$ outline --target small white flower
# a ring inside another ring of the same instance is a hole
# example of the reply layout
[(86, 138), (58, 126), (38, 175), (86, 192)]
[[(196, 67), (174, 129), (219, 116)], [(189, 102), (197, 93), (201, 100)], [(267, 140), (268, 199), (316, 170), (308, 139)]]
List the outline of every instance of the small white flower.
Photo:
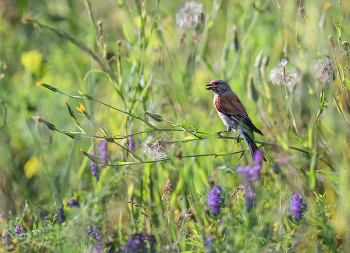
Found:
[(193, 29), (199, 28), (203, 23), (205, 14), (205, 11), (203, 5), (194, 1), (190, 1), (192, 2), (186, 2), (179, 7), (179, 11), (176, 13), (175, 17), (175, 21), (176, 23), (180, 28)]
[(296, 83), (298, 79), (298, 74), (296, 68), (294, 67), (287, 68), (286, 66), (288, 62), (288, 60), (287, 59), (283, 59), (278, 65), (280, 65), (280, 67), (276, 67), (270, 71), (269, 79), (273, 84), (278, 86), (285, 85), (290, 88), (295, 86)]
[(315, 78), (319, 80), (322, 83), (329, 83), (333, 81), (336, 77), (337, 75), (337, 71), (334, 63), (330, 58), (326, 57), (323, 57), (319, 59), (315, 61), (314, 61), (311, 68), (314, 74), (315, 74)]

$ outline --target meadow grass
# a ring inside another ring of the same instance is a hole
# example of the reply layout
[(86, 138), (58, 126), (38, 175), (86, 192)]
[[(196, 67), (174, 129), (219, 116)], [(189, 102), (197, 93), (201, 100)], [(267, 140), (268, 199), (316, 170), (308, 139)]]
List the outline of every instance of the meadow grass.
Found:
[[(149, 0), (76, 1), (42, 0), (1, 0), (0, 5), (0, 207), (1, 252), (303, 252), (349, 252), (350, 183), (350, 86), (350, 5), (349, 1), (291, 0), (220, 0), (192, 2)], [(252, 159), (245, 141), (233, 132), (220, 135), (215, 133), (226, 128), (215, 112), (212, 93), (204, 88), (213, 79), (225, 79), (243, 103), (252, 121), (265, 134), (256, 141), (268, 162), (262, 162), (262, 153)]]

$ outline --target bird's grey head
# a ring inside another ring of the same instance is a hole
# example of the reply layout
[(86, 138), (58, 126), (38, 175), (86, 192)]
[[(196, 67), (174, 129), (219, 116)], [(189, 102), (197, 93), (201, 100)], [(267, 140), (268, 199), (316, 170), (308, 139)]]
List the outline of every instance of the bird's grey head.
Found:
[(231, 89), (229, 85), (224, 80), (216, 79), (215, 79), (210, 82), (210, 83), (206, 85), (206, 89), (208, 90), (212, 90), (216, 95), (221, 95), (228, 91), (231, 91)]

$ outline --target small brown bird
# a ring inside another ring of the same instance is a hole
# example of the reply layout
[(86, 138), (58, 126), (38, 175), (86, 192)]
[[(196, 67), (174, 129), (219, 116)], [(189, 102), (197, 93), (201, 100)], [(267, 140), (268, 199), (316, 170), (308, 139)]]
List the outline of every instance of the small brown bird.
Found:
[[(217, 133), (229, 132), (233, 129), (238, 131), (242, 136), (247, 144), (252, 156), (258, 148), (255, 142), (254, 134), (253, 131), (263, 136), (263, 133), (253, 124), (248, 115), (242, 103), (236, 94), (232, 91), (230, 86), (223, 80), (215, 79), (206, 85), (206, 89), (214, 91), (214, 106), (219, 116), (227, 127), (227, 131), (221, 131)], [(265, 162), (267, 160), (264, 158)]]

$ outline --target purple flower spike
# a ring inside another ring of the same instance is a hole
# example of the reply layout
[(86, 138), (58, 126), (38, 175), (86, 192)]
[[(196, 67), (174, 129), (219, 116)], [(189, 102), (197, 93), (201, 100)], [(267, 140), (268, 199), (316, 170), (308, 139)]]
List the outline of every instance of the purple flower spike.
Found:
[[(106, 140), (102, 140), (100, 146), (99, 145), (98, 149), (100, 153), (100, 157), (101, 159), (104, 163), (108, 163), (109, 160), (108, 155), (107, 146), (107, 142)], [(105, 168), (106, 166), (107, 165), (101, 164), (101, 168)]]
[(128, 148), (131, 150), (135, 150), (135, 141), (133, 137), (131, 135), (129, 138), (129, 144)]
[(16, 233), (19, 235), (24, 232), (23, 226), (19, 225), (18, 225), (16, 229)]
[[(96, 177), (96, 184), (99, 180), (99, 167), (94, 163), (92, 163), (94, 162), (90, 160), (90, 167), (92, 172), (92, 176)], [(89, 154), (94, 155), (95, 155), (94, 151), (93, 151)]]
[(206, 240), (204, 241), (204, 245), (206, 248), (206, 253), (211, 253), (212, 251), (212, 247), (215, 241), (213, 237), (212, 236), (208, 236)]
[(305, 210), (304, 208), (306, 205), (303, 200), (303, 196), (299, 193), (295, 193), (291, 198), (290, 203), (290, 211), (295, 213), (294, 214), (295, 221), (302, 219), (304, 210)]
[(80, 205), (79, 201), (74, 199), (71, 199), (67, 201), (67, 205), (69, 206), (73, 206), (80, 207)]
[(212, 212), (214, 216), (220, 213), (220, 202), (224, 201), (223, 200), (223, 199), (220, 195), (220, 194), (222, 191), (222, 189), (218, 185), (211, 189), (207, 197), (208, 199), (207, 206), (212, 208)]

